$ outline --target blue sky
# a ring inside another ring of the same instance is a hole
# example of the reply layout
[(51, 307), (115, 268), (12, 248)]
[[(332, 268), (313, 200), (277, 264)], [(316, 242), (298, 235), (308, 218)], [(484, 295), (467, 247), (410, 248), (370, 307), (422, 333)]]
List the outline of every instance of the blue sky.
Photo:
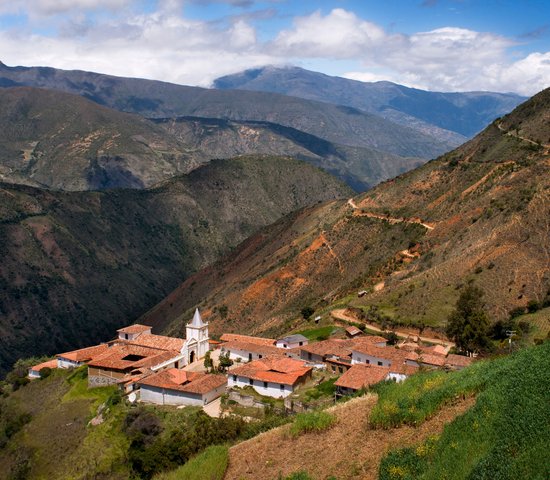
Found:
[(329, 74), (366, 81), (388, 80), (424, 89), (446, 91), (484, 90), (509, 91), (530, 95), (550, 85), (550, 2), (543, 0), (510, 1), (504, 0), (293, 0), (0, 0), (0, 60), (9, 65), (45, 65), (59, 68), (88, 70), (117, 75), (150, 78), (185, 84), (208, 86), (215, 77), (266, 64), (295, 65)]

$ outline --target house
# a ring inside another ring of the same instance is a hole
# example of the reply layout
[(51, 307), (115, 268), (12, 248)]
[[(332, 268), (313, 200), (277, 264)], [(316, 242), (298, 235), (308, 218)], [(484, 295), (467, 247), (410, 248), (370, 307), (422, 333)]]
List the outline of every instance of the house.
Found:
[(111, 346), (102, 354), (88, 362), (88, 383), (89, 387), (97, 387), (120, 383), (124, 383), (131, 377), (146, 373), (169, 368), (175, 368), (181, 366), (180, 360), (184, 359), (180, 351), (170, 351), (130, 344), (120, 344)]
[(134, 324), (129, 326), (128, 326), (121, 329), (117, 330), (118, 334), (118, 338), (121, 340), (128, 340), (132, 341), (138, 338), (142, 334), (151, 334), (151, 329), (152, 327), (139, 324)]
[(470, 365), (473, 361), (473, 357), (468, 357), (461, 355), (452, 354), (448, 354), (445, 360), (445, 367), (452, 370), (460, 370)]
[(65, 369), (78, 367), (87, 363), (94, 358), (104, 353), (109, 348), (109, 344), (102, 344), (93, 346), (59, 354), (56, 355), (57, 363), (57, 368), (63, 368)]
[(303, 361), (287, 358), (280, 356), (276, 356), (253, 361), (247, 364), (235, 368), (230, 371), (228, 377), (228, 383), (229, 387), (241, 387), (252, 386), (259, 394), (276, 398), (283, 398), (289, 395), (301, 384), (311, 377), (312, 372), (312, 368), (305, 365)]
[(445, 366), (446, 360), (445, 356), (432, 354), (420, 353), (416, 361), (422, 366), (429, 368), (441, 368)]
[(282, 351), (273, 345), (263, 345), (255, 343), (251, 343), (244, 341), (231, 341), (223, 344), (221, 347), (221, 353), (229, 353), (229, 358), (238, 362), (244, 361), (243, 362), (261, 359), (268, 356), (285, 355)]
[(337, 393), (341, 395), (347, 395), (352, 394), (361, 389), (366, 388), (389, 378), (390, 370), (388, 367), (382, 367), (364, 364), (355, 364), (340, 377), (334, 384), (337, 388)]
[(143, 402), (164, 405), (190, 405), (201, 406), (209, 403), (219, 397), (225, 392), (227, 385), (227, 379), (225, 375), (217, 375), (194, 372), (188, 372), (175, 368), (171, 368), (146, 376), (137, 382), (140, 392), (140, 401)]
[(418, 353), (403, 350), (392, 347), (381, 347), (377, 345), (364, 342), (359, 342), (352, 348), (351, 363), (356, 364), (362, 363), (365, 364), (371, 364), (379, 366), (389, 367), (396, 364), (405, 364), (417, 366)]
[(345, 329), (346, 335), (347, 337), (352, 338), (362, 335), (363, 333), (358, 327), (354, 326), (350, 326)]
[(29, 368), (28, 375), (29, 379), (41, 378), (40, 371), (44, 368), (54, 369), (57, 368), (57, 359), (53, 359), (33, 366)]
[(277, 340), (276, 345), (277, 348), (290, 349), (301, 347), (308, 344), (309, 341), (308, 338), (300, 334), (293, 334)]
[(223, 342), (232, 342), (236, 341), (250, 343), (267, 346), (274, 346), (277, 340), (268, 338), (251, 336), (238, 334), (224, 333), (220, 339)]
[(382, 347), (386, 346), (386, 339), (379, 336), (368, 335), (345, 340), (337, 339), (330, 339), (311, 344), (301, 347), (300, 352), (301, 359), (317, 363), (326, 363), (329, 368), (332, 369), (332, 365), (336, 365), (335, 360), (349, 364), (351, 367), (351, 356), (354, 346), (358, 345), (367, 344)]

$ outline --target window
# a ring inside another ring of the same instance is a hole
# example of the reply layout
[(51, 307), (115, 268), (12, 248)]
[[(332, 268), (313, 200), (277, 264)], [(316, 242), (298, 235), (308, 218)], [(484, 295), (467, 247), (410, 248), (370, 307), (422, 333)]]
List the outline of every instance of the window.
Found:
[(125, 339), (128, 339), (129, 337), (129, 335), (128, 334), (124, 334)]
[(264, 388), (268, 388), (268, 382), (264, 382), (266, 381), (262, 382), (264, 383)]
[(366, 359), (366, 364), (370, 364), (370, 360), (368, 359)]
[(299, 346), (303, 346), (303, 341), (300, 341), (299, 344)]
[(378, 361), (377, 363), (380, 367), (381, 365), (382, 367), (383, 363), (382, 361)]
[(251, 361), (252, 359), (252, 353), (249, 353), (248, 356), (248, 360)]
[(249, 385), (253, 386), (253, 379), (249, 379)]
[(343, 373), (343, 367), (339, 366), (338, 369), (339, 373)]
[(283, 344), (283, 348), (287, 348), (287, 344)]
[(262, 355), (259, 355), (260, 360), (262, 357)]
[(336, 368), (333, 364), (331, 367), (333, 372), (336, 372)]
[(283, 391), (284, 391), (284, 386), (282, 383), (280, 386), (280, 390)]
[(311, 360), (312, 358), (312, 354), (308, 352), (308, 360)]
[(236, 382), (237, 380), (237, 375), (233, 375), (233, 381)]

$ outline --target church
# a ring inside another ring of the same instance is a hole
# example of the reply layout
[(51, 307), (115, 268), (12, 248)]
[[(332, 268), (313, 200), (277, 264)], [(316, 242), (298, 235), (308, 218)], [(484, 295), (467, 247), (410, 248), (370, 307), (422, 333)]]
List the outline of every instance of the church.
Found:
[(135, 324), (117, 330), (118, 337), (104, 344), (57, 355), (57, 368), (69, 368), (88, 364), (88, 380), (90, 388), (112, 384), (119, 384), (127, 390), (132, 388), (137, 380), (152, 373), (167, 369), (181, 369), (194, 362), (201, 360), (209, 349), (209, 341), (208, 324), (202, 320), (199, 310), (197, 308), (191, 321), (186, 326), (186, 339), (153, 334), (151, 326)]
[(209, 342), (208, 323), (204, 323), (197, 307), (195, 311), (192, 321), (186, 325), (186, 339), (181, 351), (181, 353), (185, 360), (185, 365), (192, 363), (195, 361), (204, 357), (209, 349)]

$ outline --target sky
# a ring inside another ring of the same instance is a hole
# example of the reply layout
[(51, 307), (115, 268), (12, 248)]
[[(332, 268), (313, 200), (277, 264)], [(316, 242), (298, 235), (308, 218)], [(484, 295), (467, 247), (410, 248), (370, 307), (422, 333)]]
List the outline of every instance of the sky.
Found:
[(550, 86), (550, 0), (540, 0), (186, 0), (0, 0), (0, 61), (10, 66), (45, 66), (92, 71), (114, 75), (154, 79), (189, 85), (209, 86), (217, 77), (264, 65), (294, 65), (328, 74), (364, 81), (387, 80), (413, 87), (434, 91), (462, 91), (485, 90), (530, 95)]

